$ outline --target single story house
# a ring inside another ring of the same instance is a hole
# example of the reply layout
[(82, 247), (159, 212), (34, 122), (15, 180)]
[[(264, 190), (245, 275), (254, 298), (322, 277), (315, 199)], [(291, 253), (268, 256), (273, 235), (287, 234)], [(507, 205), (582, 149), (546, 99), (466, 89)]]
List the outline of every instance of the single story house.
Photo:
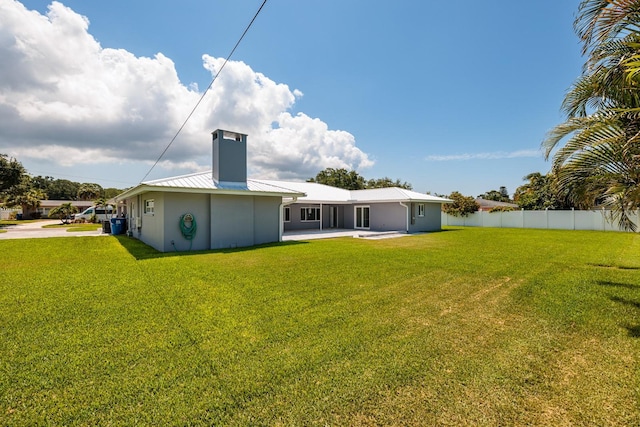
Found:
[(61, 200), (41, 200), (40, 205), (37, 209), (37, 211), (42, 218), (48, 217), (49, 213), (52, 209), (56, 208), (66, 203), (70, 203), (78, 209), (78, 212), (81, 212), (95, 204), (91, 201), (83, 201)]
[(496, 207), (509, 208), (516, 210), (520, 209), (518, 205), (514, 203), (489, 200), (478, 197), (475, 200), (479, 207), (479, 211), (489, 211)]
[(259, 180), (264, 183), (284, 187), (306, 195), (285, 203), (283, 215), (285, 231), (308, 229), (329, 229), (333, 228), (350, 229), (362, 229), (378, 231), (401, 231), (409, 233), (427, 231), (436, 231), (441, 229), (441, 203), (450, 203), (450, 200), (396, 187), (358, 190), (347, 190), (311, 182), (300, 182)]
[(144, 182), (118, 195), (115, 199), (120, 214), (126, 213), (128, 233), (160, 251), (216, 249), (242, 247), (281, 241), (283, 232), (291, 230), (339, 228), (413, 232), (441, 230), (441, 204), (450, 200), (398, 188), (387, 188), (351, 191), (314, 183), (252, 179), (247, 179), (246, 156), (247, 135), (218, 129), (213, 134), (212, 171)]

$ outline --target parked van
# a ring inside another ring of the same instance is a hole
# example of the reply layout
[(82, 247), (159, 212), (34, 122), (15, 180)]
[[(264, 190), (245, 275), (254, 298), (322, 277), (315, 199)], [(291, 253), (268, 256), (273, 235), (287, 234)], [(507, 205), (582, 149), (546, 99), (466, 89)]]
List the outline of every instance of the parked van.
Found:
[(102, 206), (98, 207), (94, 206), (87, 209), (81, 213), (73, 215), (74, 220), (84, 220), (89, 221), (95, 216), (95, 220), (98, 222), (110, 220), (115, 212), (114, 208), (111, 206), (107, 206), (106, 208)]

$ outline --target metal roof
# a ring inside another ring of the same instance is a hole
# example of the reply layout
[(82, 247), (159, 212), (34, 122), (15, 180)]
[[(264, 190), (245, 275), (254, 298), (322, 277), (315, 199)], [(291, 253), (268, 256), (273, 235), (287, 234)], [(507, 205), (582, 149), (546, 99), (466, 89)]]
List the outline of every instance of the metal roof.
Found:
[(405, 202), (450, 203), (451, 201), (447, 199), (396, 187), (356, 190), (347, 190), (312, 182), (300, 182), (269, 180), (254, 180), (291, 189), (306, 194), (306, 196), (298, 198), (298, 202), (319, 203), (343, 203), (366, 202)]
[(312, 203), (347, 203), (351, 201), (351, 195), (349, 190), (339, 188), (311, 182), (278, 181), (276, 180), (254, 180), (265, 183), (265, 184), (288, 188), (297, 192), (304, 193), (305, 197), (301, 197), (297, 200)]
[(252, 179), (247, 179), (246, 183), (234, 183), (224, 182), (216, 183), (213, 179), (211, 171), (202, 172), (144, 182), (118, 196), (119, 199), (148, 191), (160, 190), (175, 191), (213, 192), (231, 194), (241, 194), (254, 193), (276, 195), (287, 198), (297, 197), (298, 202), (344, 204), (362, 202), (408, 202), (449, 203), (451, 200), (396, 187), (359, 190), (348, 190), (312, 182), (304, 182)]

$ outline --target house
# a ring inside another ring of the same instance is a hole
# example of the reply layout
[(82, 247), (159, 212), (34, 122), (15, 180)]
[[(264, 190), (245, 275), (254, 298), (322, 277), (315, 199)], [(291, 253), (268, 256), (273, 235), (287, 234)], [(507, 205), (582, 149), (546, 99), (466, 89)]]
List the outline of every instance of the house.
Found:
[(516, 210), (520, 207), (514, 203), (504, 202), (484, 199), (479, 197), (475, 199), (475, 200), (479, 207), (478, 211), (489, 211), (496, 207), (509, 208)]
[(386, 188), (350, 191), (315, 183), (252, 179), (247, 179), (246, 156), (247, 135), (217, 129), (213, 134), (212, 171), (144, 182), (115, 197), (119, 213), (126, 213), (128, 233), (160, 251), (234, 248), (281, 241), (283, 232), (293, 230), (338, 228), (412, 232), (441, 230), (441, 204), (450, 200), (398, 188)]
[(347, 190), (310, 182), (299, 182), (259, 180), (264, 183), (291, 189), (306, 195), (284, 205), (284, 231), (308, 229), (329, 229), (333, 228), (352, 229), (362, 229), (378, 231), (398, 231), (407, 232), (436, 231), (441, 229), (441, 203), (450, 203), (450, 200), (396, 187), (358, 190)]
[(61, 200), (41, 200), (38, 208), (37, 209), (38, 214), (43, 218), (47, 218), (51, 210), (60, 206), (66, 203), (70, 203), (77, 208), (78, 212), (81, 212), (95, 204), (91, 201), (83, 201)]
[(304, 195), (295, 191), (248, 179), (246, 175), (246, 135), (217, 129), (213, 134), (213, 171), (144, 182), (115, 197), (119, 212), (126, 212), (129, 234), (160, 251), (216, 249), (242, 247), (280, 241), (282, 237), (281, 218), (283, 198), (294, 198)]

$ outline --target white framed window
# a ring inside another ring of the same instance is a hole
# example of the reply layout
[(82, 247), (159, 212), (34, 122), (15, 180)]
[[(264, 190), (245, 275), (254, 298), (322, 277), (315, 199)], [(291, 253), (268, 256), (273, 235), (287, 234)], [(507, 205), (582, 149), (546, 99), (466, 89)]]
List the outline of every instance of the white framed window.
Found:
[(319, 221), (320, 221), (320, 208), (318, 207), (304, 207), (300, 210), (301, 214), (300, 218), (302, 222)]
[(418, 209), (418, 217), (424, 217), (425, 215), (425, 204), (422, 203), (417, 205)]
[(154, 199), (146, 199), (144, 202), (144, 213), (148, 215), (153, 215), (154, 213)]
[(283, 216), (283, 221), (286, 222), (290, 222), (290, 207), (284, 207)]

